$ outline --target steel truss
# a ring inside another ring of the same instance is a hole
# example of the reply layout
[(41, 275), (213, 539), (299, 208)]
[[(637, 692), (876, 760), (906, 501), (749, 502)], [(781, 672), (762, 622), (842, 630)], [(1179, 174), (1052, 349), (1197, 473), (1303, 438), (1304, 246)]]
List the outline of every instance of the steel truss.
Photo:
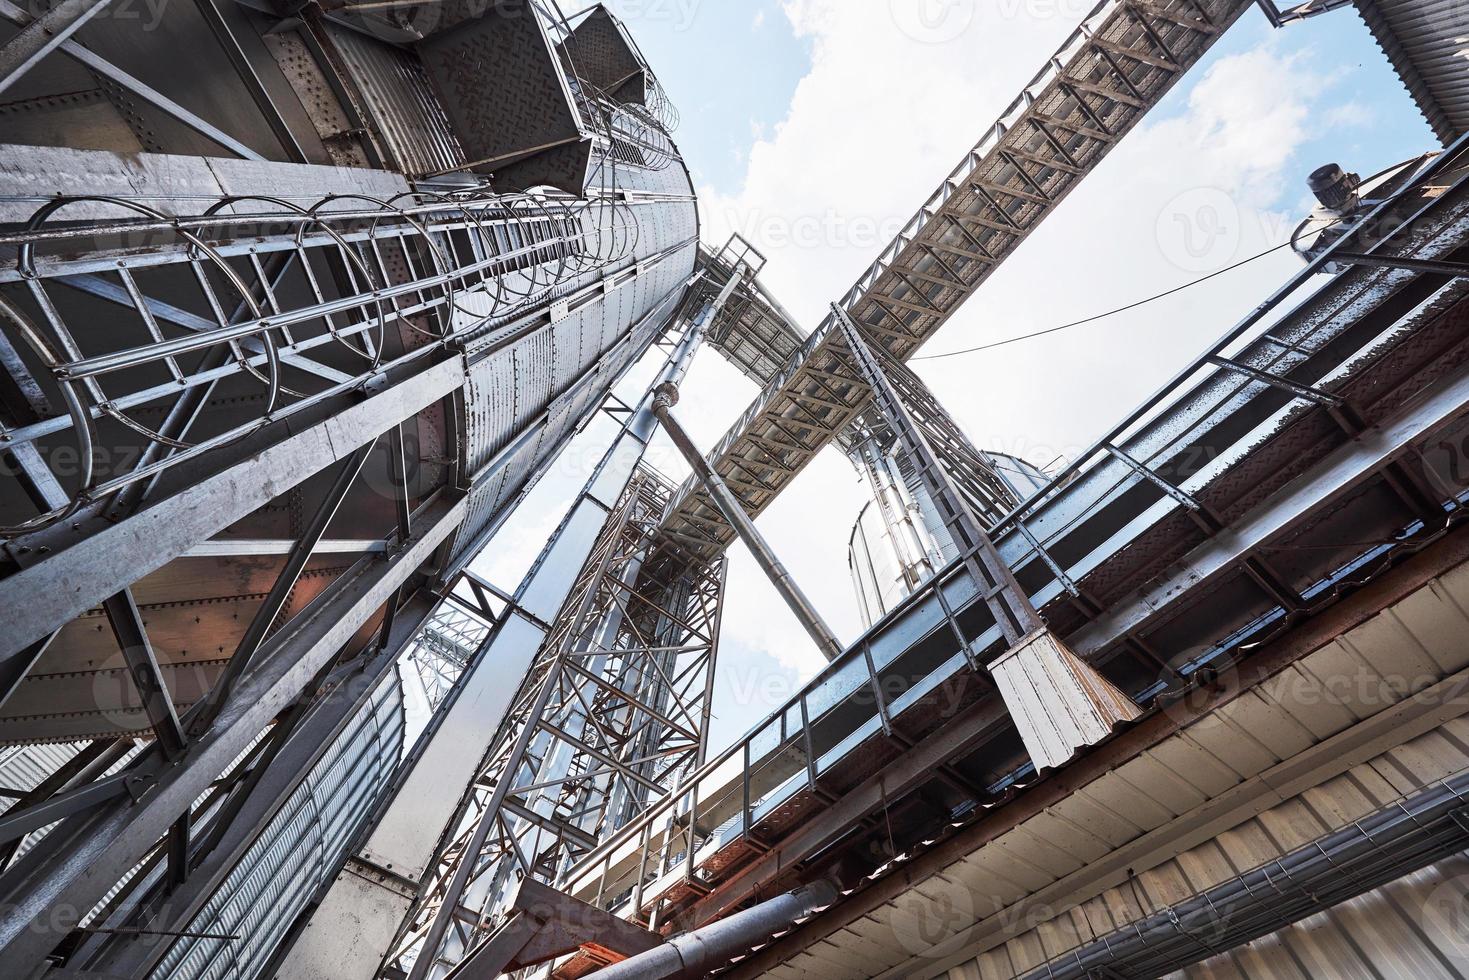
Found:
[(437, 711), (450, 695), (461, 677), (513, 601), (504, 596), (493, 586), (471, 572), (465, 572), (416, 637), (404, 661), (417, 678), (431, 710)]
[[(1053, 631), (1143, 706), (1158, 704), (1225, 669), (1439, 538), (1464, 518), (1460, 438), (1469, 391), (1462, 366), (1465, 286), (1454, 270), (1429, 272), (1401, 256), (1441, 262), (1463, 252), (1469, 142), (1462, 141), (1415, 175), (1414, 186), (1356, 224), (1340, 251), (1359, 233), (1385, 268), (1353, 267), (1327, 280), (1313, 280), (1333, 256), (1320, 257), (1055, 478), (1052, 484), (985, 530)], [(1005, 639), (973, 570), (980, 547), (954, 561), (870, 629), (847, 653), (749, 735), (714, 758), (676, 792), (601, 844), (570, 877), (575, 897), (623, 896), (637, 883), (638, 904), (623, 914), (694, 928), (841, 864), (917, 853), (951, 832), (955, 812), (974, 816), (1002, 807), (1035, 777), (975, 652), (998, 647)], [(808, 925), (736, 967), (734, 976), (759, 976), (913, 885), (909, 864), (899, 860), (888, 877), (848, 900), (842, 916)], [(686, 852), (681, 834), (691, 826), (694, 857), (657, 881), (642, 880), (638, 868)], [(1424, 456), (1435, 448), (1452, 463), (1452, 480)], [(1191, 462), (1198, 447), (1212, 447), (1206, 466)]]
[[(841, 306), (879, 346), (905, 361), (933, 334), (1208, 50), (1231, 24), (1251, 6), (1249, 0), (1102, 0), (840, 302)], [(867, 405), (870, 395), (833, 339), (840, 334), (836, 319), (828, 315), (709, 455), (716, 472), (736, 487), (750, 516), (759, 516), (821, 449), (839, 437)], [(710, 552), (728, 546), (734, 533), (696, 479), (681, 486), (666, 524), (668, 533), (689, 547)]]
[(983, 596), (1009, 645), (1013, 645), (1045, 624), (990, 538), (980, 515), (984, 515), (990, 527), (1004, 516), (1004, 507), (1011, 496), (1003, 483), (917, 376), (890, 354), (878, 355), (857, 326), (841, 307), (833, 305), (833, 314), (841, 328), (843, 340), (863, 378), (872, 391), (875, 410), (894, 436), (936, 509), (950, 539), (958, 546), (976, 581), (982, 582)]
[[(176, 218), (124, 199), (59, 199), (39, 210), (27, 228), (0, 236), (14, 261), (0, 272), (0, 320), (15, 343), (0, 344), (6, 383), (0, 442), (38, 516), (10, 522), (8, 555), (20, 568), (0, 583), (12, 628), (0, 643), (0, 695), (7, 699), (54, 641), (58, 626), (95, 605), (104, 608), (154, 744), (117, 776), (104, 775), (132, 740), (97, 741), (64, 778), (49, 780), (6, 813), (1, 843), (8, 859), (28, 832), (67, 818), (0, 878), (3, 900), (34, 909), (70, 908), (76, 915), (42, 930), (17, 917), (0, 930), (0, 946), (11, 965), (39, 962), (85, 916), (154, 918), (183, 923), (358, 704), (334, 694), (343, 679), (386, 676), (451, 568), (469, 511), (464, 488), (505, 476), (522, 446), (514, 441), (476, 472), (427, 480), (409, 466), (404, 429), (422, 413), (448, 415), (466, 380), (465, 350), (482, 359), (548, 327), (545, 303), (590, 304), (673, 253), (656, 253), (636, 269), (609, 257), (630, 257), (636, 235), (608, 231), (644, 204), (553, 197), (420, 194), (411, 199), (337, 197), (309, 209), (271, 198), (226, 198), (202, 215)], [(130, 585), (326, 468), (309, 493), (296, 491), (289, 539), (209, 542), (232, 554), (274, 556), (279, 570), (212, 675), (187, 699), (161, 666)], [(662, 331), (675, 289), (608, 348), (609, 371), (595, 364), (555, 395), (546, 413), (607, 386)], [(92, 452), (128, 432), (149, 446), (129, 469), (93, 476)], [(52, 472), (36, 446), (70, 439), (83, 469), (79, 478)], [(347, 554), (327, 586), (299, 595), (309, 565), (323, 554)], [(344, 506), (369, 533), (345, 541), (326, 536)], [(99, 307), (117, 315), (100, 337), (88, 312)], [(104, 908), (97, 904), (125, 876), (131, 884)], [(526, 431), (540, 439), (544, 425), (531, 418)], [(72, 207), (86, 222), (61, 224)]]
[(462, 806), (459, 820), (386, 966), (417, 978), (429, 976), (461, 959), (493, 930), (501, 904), (516, 879), (531, 878), (552, 884), (600, 841), (678, 785), (703, 762), (724, 585), (724, 559), (701, 563), (673, 550), (649, 551), (672, 488), (653, 472), (642, 468), (606, 523)]

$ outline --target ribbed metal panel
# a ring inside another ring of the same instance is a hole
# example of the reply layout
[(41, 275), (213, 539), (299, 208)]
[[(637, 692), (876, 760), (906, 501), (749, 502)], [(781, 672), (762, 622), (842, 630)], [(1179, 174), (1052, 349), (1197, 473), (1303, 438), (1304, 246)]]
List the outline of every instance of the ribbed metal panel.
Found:
[(1469, 129), (1469, 72), (1464, 59), (1469, 55), (1469, 7), (1460, 0), (1356, 0), (1359, 11), (1437, 135), (1446, 145)]
[[(1409, 692), (1469, 670), (1469, 568), (1468, 564), (1453, 569), (1297, 661), (1286, 670), (1087, 782), (927, 879), (765, 974), (777, 980), (824, 976), (967, 980), (1021, 977), (1153, 914), (1326, 836), (1440, 782), (1469, 771), (1469, 717), (1458, 716), (1430, 728), (1424, 716), (1444, 697), (1457, 706), (1455, 681), (1414, 699)], [(1315, 977), (1417, 977), (1412, 971), (1365, 972), (1320, 970)], [(1280, 799), (1269, 772), (1295, 780), (1290, 798)], [(845, 964), (834, 974), (843, 955), (860, 946), (863, 965)]]
[(249, 980), (259, 973), (312, 894), (336, 870), (349, 843), (380, 794), (386, 789), (401, 755), (404, 735), (404, 708), (400, 682), (395, 675), (382, 683), (367, 707), (347, 726), (235, 867), (217, 892), (184, 932), (237, 936), (234, 940), (190, 938), (178, 940), (151, 975), (156, 980)]
[(364, 99), (369, 113), (398, 168), (408, 174), (421, 175), (455, 170), (464, 164), (464, 153), (419, 61), (407, 52), (344, 27), (326, 23), (327, 34)]
[[(49, 744), (0, 748), (0, 786), (15, 790), (31, 790), (65, 763), (82, 747), (83, 743)], [(0, 798), (0, 814), (11, 807), (17, 802), (8, 797)]]
[(1448, 980), (1469, 975), (1469, 932), (1465, 932), (1466, 887), (1469, 883), (1469, 859), (1461, 854), (1239, 948), (1168, 976), (1170, 980), (1314, 980), (1318, 978), (1442, 978)]
[(516, 412), (517, 427), (522, 426), (545, 410), (554, 391), (558, 360), (564, 360), (570, 365), (575, 363), (571, 357), (559, 357), (555, 342), (556, 336), (553, 330), (542, 330), (522, 340), (512, 348), (514, 360), (517, 397)]

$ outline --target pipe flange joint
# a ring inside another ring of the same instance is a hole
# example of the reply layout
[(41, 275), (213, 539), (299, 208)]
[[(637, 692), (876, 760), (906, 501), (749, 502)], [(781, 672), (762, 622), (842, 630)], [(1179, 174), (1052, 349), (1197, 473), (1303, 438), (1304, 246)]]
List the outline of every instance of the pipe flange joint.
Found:
[(680, 396), (679, 387), (675, 382), (669, 381), (660, 384), (654, 389), (655, 399), (655, 408), (672, 408), (679, 403)]

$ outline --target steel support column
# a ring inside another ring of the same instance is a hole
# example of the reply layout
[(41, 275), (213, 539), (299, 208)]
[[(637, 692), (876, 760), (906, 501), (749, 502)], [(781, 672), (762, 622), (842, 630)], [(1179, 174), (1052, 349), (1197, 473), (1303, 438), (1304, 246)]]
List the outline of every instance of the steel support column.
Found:
[(714, 502), (813, 641), (822, 655), (830, 662), (840, 657), (844, 648), (840, 641), (775, 553), (725, 482), (713, 469), (671, 413), (678, 400), (677, 384), (660, 385), (655, 404), (655, 410), (663, 426)]
[(945, 465), (888, 376), (884, 367), (846, 311), (833, 303), (832, 312), (862, 376), (872, 390), (875, 405), (897, 437), (963, 555), (978, 555), (978, 560), (968, 558), (977, 579), (985, 584), (984, 598), (1010, 647), (1045, 626), (1044, 622), (1006, 564)]
[(281, 711), (293, 703), (315, 676), (418, 567), (428, 559), (465, 519), (464, 498), (443, 495), (427, 508), (406, 548), (392, 558), (365, 558), (343, 575), (309, 609), (271, 637), (261, 649), (256, 665), (242, 677), (210, 730), (194, 741), (186, 760), (168, 767), (152, 754), (131, 771), (156, 778), (153, 788), (135, 804), (112, 804), (89, 816), (74, 817), (53, 830), (43, 845), (21, 859), (0, 881), (0, 901), (14, 911), (0, 922), (0, 959), (21, 976), (39, 967), (85, 911), (91, 909), (122, 876), (149, 852), (191, 805)]

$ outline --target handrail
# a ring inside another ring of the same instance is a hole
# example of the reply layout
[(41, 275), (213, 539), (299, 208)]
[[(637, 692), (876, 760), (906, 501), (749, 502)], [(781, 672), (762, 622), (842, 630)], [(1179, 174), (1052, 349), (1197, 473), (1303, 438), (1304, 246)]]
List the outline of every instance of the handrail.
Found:
[[(1080, 473), (1087, 460), (1106, 452), (1106, 447), (1117, 443), (1120, 437), (1185, 383), (1198, 371), (1210, 365), (1210, 360), (1260, 322), (1313, 277), (1323, 272), (1337, 253), (1351, 251), (1346, 246), (1362, 228), (1368, 228), (1400, 202), (1410, 190), (1456, 163), (1469, 147), (1469, 134), (1465, 134), (1442, 153), (1432, 159), (1396, 193), (1383, 200), (1287, 282), (1228, 331), (1206, 351), (1177, 373), (1137, 408), (1055, 475), (1047, 486), (1037, 491), (1001, 519), (993, 530), (998, 534), (1012, 526), (1035, 507), (1040, 500), (1065, 487)], [(1399, 232), (1433, 211), (1448, 194), (1440, 194), (1429, 199), (1410, 217), (1400, 222), (1386, 235), (1380, 236), (1364, 250), (1368, 254), (1375, 253)], [(1469, 168), (1454, 182), (1455, 189), (1469, 181)]]
[[(964, 556), (954, 560), (851, 643), (841, 658), (826, 666), (789, 699), (686, 780), (682, 787), (618, 830), (580, 860), (568, 878), (584, 877), (630, 840), (652, 827), (659, 818), (697, 792), (699, 784), (739, 755), (778, 720), (805, 703), (808, 697), (851, 663), (878, 635), (919, 603), (925, 601), (963, 566)], [(1340, 238), (1333, 248), (1276, 292), (1227, 333), (1222, 340), (1159, 391), (1098, 443), (1091, 453), (1104, 452), (1118, 435), (1164, 401), (1167, 395), (1183, 387), (1199, 368), (1207, 365), (1213, 353), (1228, 345), (1296, 292), (1303, 281), (1316, 274), (1335, 250), (1407, 194), (1408, 188), (1382, 203)], [(1070, 466), (1045, 487), (1004, 517), (994, 533), (998, 536), (1005, 527), (1016, 527), (1023, 521), (1023, 515), (1043, 497), (1069, 487), (1078, 470)], [(1455, 163), (1469, 146), (1468, 134), (1420, 171), (1410, 188), (1436, 176)], [(1436, 195), (1370, 245), (1373, 252), (1440, 206), (1452, 193)], [(1459, 189), (1469, 183), (1468, 166), (1449, 189)], [(1318, 294), (1312, 294), (1297, 305), (1304, 306)], [(1082, 514), (1089, 513), (1099, 504), (1094, 502)], [(1097, 500), (1104, 502), (1109, 495), (1103, 493)], [(820, 330), (808, 342), (817, 340)]]

